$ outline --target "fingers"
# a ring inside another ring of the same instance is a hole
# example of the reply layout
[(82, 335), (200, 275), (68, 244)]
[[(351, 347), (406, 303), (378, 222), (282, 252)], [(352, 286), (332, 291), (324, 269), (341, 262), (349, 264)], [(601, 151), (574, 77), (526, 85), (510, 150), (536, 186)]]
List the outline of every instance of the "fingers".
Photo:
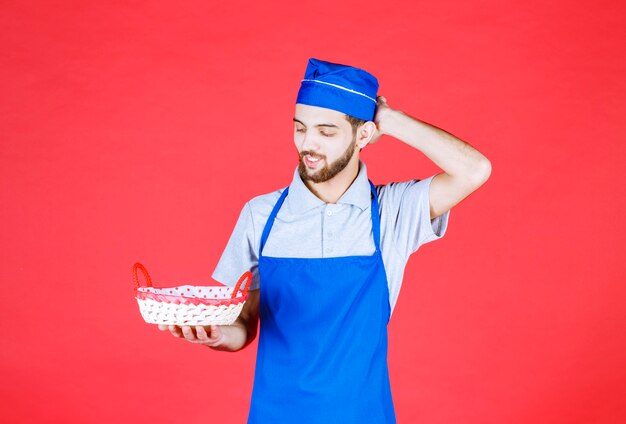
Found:
[(197, 339), (202, 342), (205, 343), (209, 341), (209, 336), (203, 326), (196, 326), (195, 329), (196, 329)]
[(168, 328), (172, 335), (179, 338), (183, 336), (181, 329), (178, 326), (174, 325), (169, 325)]
[(188, 342), (207, 345), (213, 347), (218, 346), (222, 341), (223, 337), (222, 333), (217, 325), (212, 325), (208, 327), (204, 327), (200, 325), (197, 325), (193, 327), (189, 325), (184, 325), (180, 327), (170, 324), (169, 329), (174, 337), (184, 337)]
[(186, 340), (192, 342), (196, 342), (197, 340), (195, 334), (190, 326), (182, 326), (181, 329), (183, 335)]
[(209, 340), (210, 346), (217, 346), (221, 344), (224, 338), (223, 332), (221, 331), (219, 326), (213, 325), (210, 328), (211, 334)]
[[(208, 346), (214, 347), (219, 345), (222, 341), (223, 335), (218, 326), (212, 325), (208, 327), (196, 326), (196, 330), (197, 338), (199, 342)], [(207, 334), (207, 327), (209, 331)]]
[(181, 337), (182, 335), (181, 331), (180, 330), (178, 326), (172, 325), (162, 324), (158, 324), (158, 329), (162, 331), (167, 331), (169, 330), (173, 335), (177, 337)]
[(201, 326), (182, 326), (159, 324), (158, 326), (159, 330), (164, 331), (169, 330), (172, 335), (178, 338), (184, 338), (191, 343), (204, 344), (211, 347), (215, 347), (221, 344), (224, 336), (218, 325), (213, 325), (205, 327)]

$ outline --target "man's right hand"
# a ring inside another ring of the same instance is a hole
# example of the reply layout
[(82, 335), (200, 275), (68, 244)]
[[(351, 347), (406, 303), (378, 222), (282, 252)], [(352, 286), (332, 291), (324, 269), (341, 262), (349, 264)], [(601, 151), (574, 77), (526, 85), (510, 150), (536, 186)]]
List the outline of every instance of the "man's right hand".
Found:
[(159, 324), (158, 327), (160, 331), (167, 331), (169, 330), (172, 335), (178, 338), (184, 337), (187, 341), (197, 344), (201, 344), (206, 346), (215, 348), (222, 344), (224, 337), (223, 333), (218, 325), (204, 326), (183, 326)]
[(183, 338), (188, 341), (195, 344), (200, 344), (216, 350), (229, 351), (237, 351), (242, 349), (254, 340), (256, 336), (259, 317), (260, 290), (248, 290), (248, 298), (239, 316), (232, 325), (188, 326), (182, 326), (159, 324), (158, 327), (160, 331), (169, 331), (174, 337)]

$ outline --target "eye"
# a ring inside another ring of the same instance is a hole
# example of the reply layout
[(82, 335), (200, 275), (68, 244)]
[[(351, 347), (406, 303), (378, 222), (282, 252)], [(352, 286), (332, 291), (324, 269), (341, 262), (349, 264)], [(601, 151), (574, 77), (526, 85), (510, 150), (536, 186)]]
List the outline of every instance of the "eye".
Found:
[(296, 128), (296, 132), (302, 132), (303, 134), (304, 130), (303, 128), (302, 128)]
[(335, 133), (328, 133), (321, 131), (320, 130), (320, 134), (326, 137), (331, 137), (335, 135)]

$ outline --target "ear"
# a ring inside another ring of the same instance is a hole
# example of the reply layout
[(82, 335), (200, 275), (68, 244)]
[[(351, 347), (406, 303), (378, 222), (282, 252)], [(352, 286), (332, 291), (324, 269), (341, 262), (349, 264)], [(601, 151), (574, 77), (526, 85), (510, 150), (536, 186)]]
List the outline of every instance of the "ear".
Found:
[(357, 129), (356, 139), (356, 143), (359, 148), (362, 149), (367, 145), (374, 136), (377, 129), (375, 123), (371, 121), (367, 121)]

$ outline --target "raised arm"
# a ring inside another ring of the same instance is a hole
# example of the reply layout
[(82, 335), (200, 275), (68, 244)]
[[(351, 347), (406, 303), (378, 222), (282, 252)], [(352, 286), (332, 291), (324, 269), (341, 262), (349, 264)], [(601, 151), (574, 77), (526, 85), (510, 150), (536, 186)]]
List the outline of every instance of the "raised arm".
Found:
[(418, 150), (424, 154), (444, 171), (434, 177), (430, 185), (430, 217), (433, 219), (443, 214), (461, 201), (487, 181), (491, 173), (491, 164), (489, 160), (472, 146), (449, 133), (441, 129), (412, 117), (401, 111), (392, 109), (388, 106), (384, 97), (378, 95), (377, 104), (377, 111), (374, 120), (377, 127), (377, 134), (371, 139), (370, 144), (376, 141), (383, 134), (388, 134)]

